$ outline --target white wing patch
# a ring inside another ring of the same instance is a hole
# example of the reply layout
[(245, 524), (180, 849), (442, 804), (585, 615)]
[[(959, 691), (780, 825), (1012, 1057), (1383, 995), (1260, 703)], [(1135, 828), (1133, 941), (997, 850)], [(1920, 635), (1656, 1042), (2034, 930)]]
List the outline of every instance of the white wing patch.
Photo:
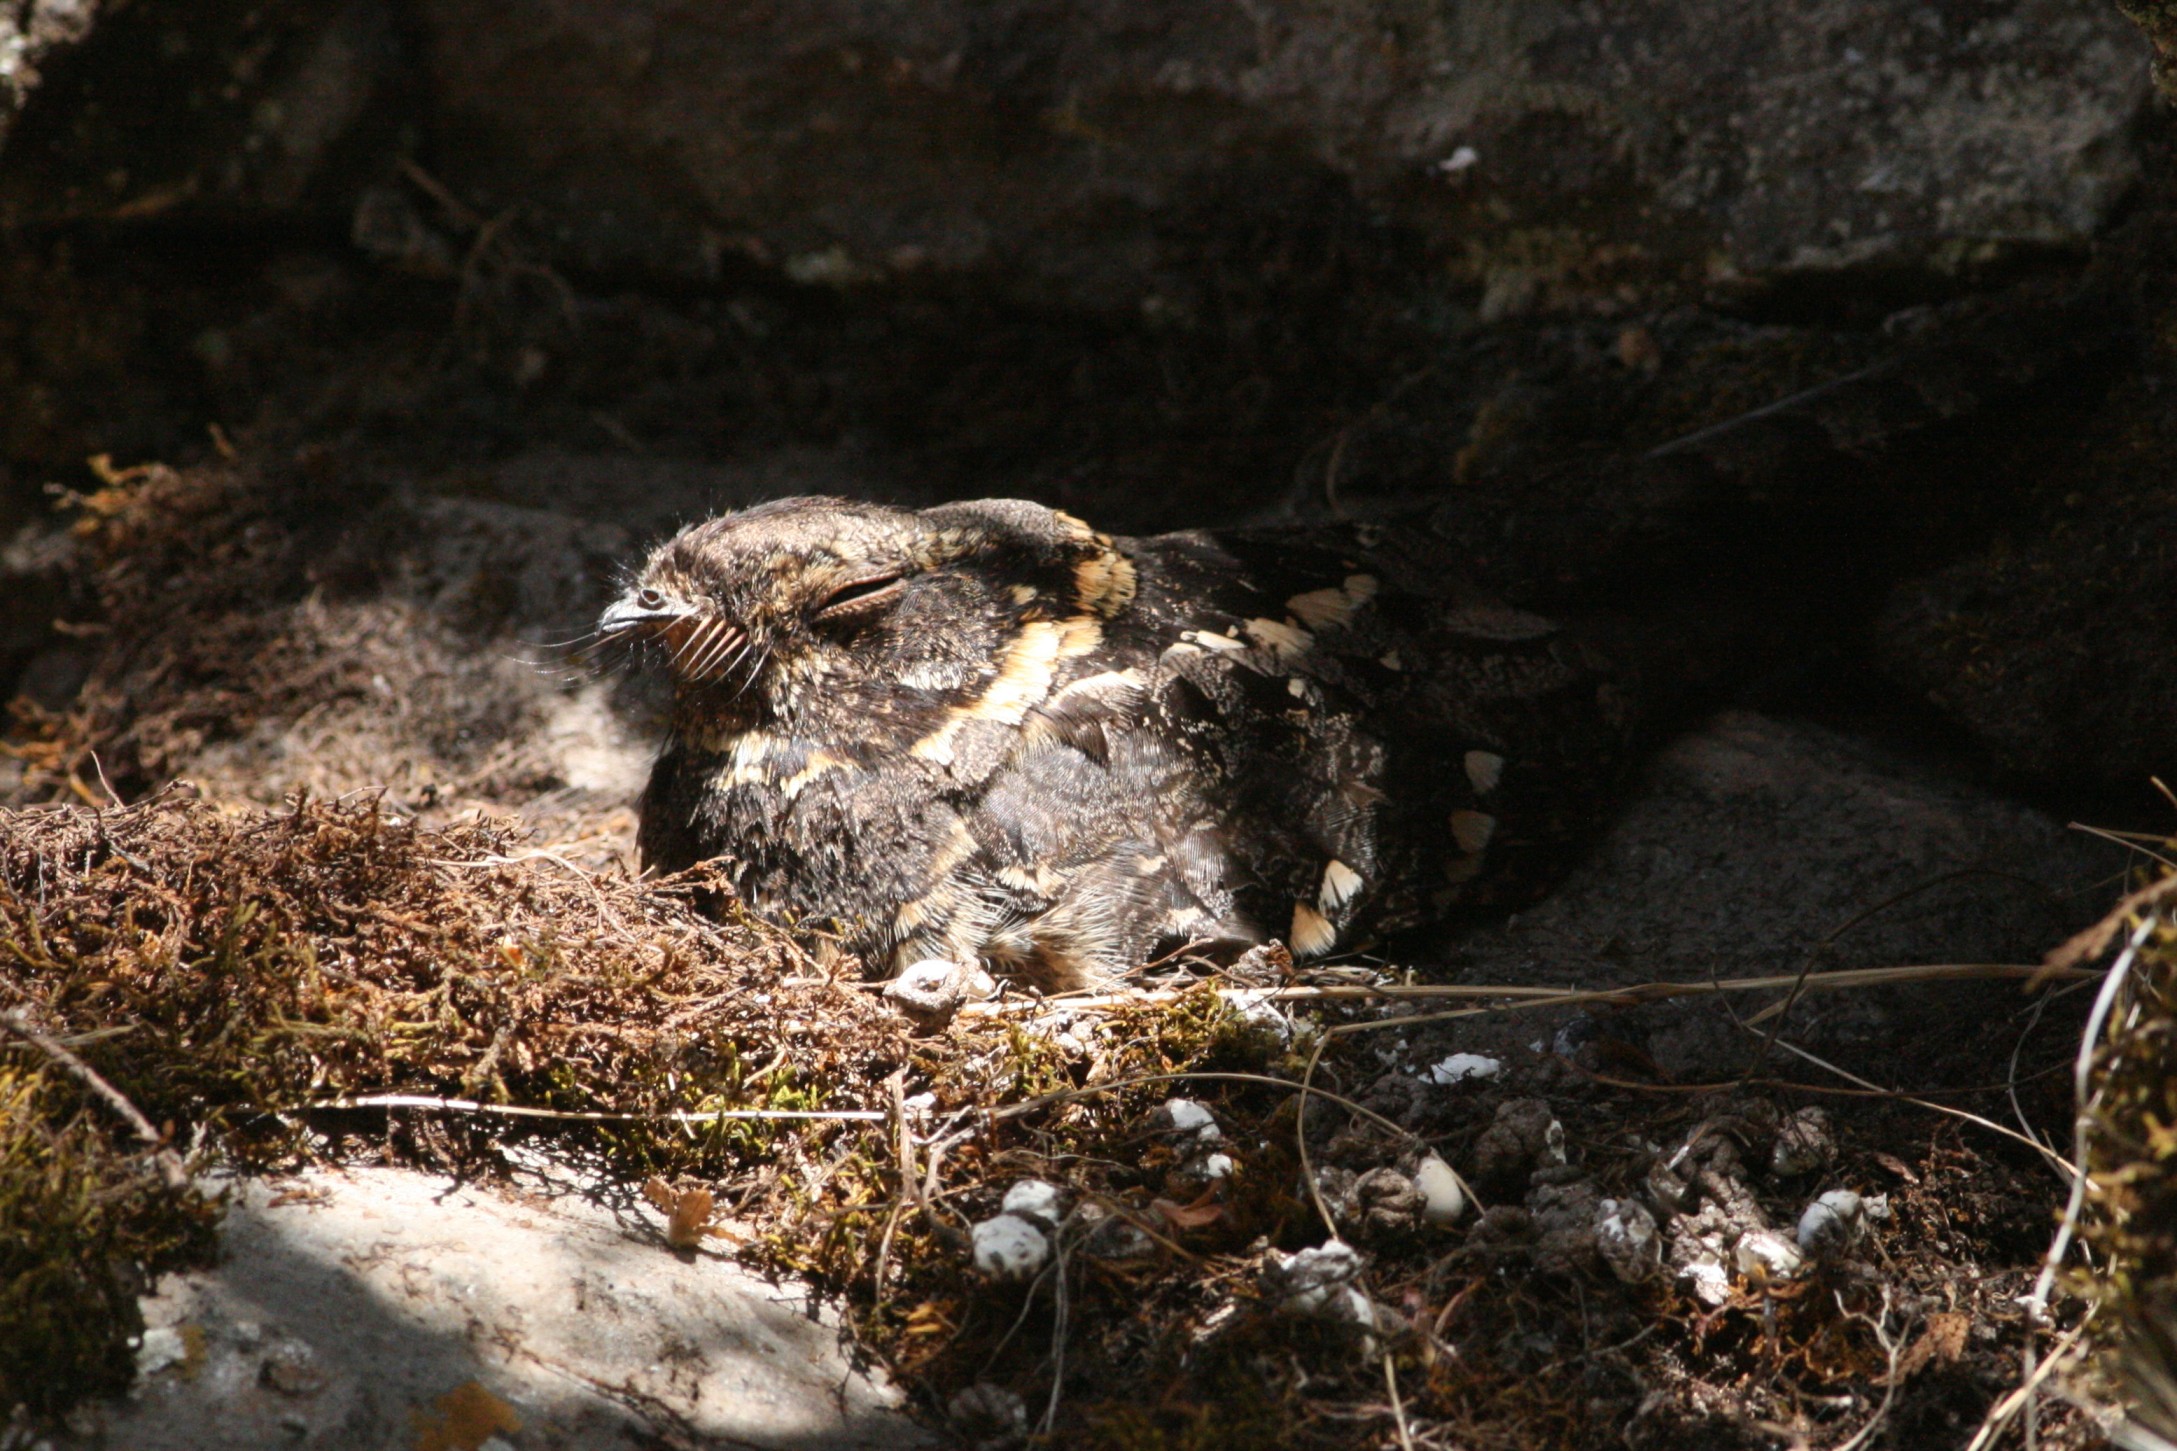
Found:
[(1307, 652), (1314, 641), (1309, 633), (1287, 622), (1255, 617), (1245, 622), (1244, 629), (1259, 645), (1268, 650), (1280, 664), (1289, 663)]
[(1305, 958), (1321, 955), (1330, 951), (1336, 943), (1336, 930), (1323, 915), (1304, 902), (1295, 902), (1287, 944), (1296, 956)]
[(1461, 810), (1450, 813), (1449, 823), (1452, 834), (1461, 851), (1471, 855), (1480, 853), (1486, 849), (1492, 839), (1497, 823), (1494, 817), (1486, 813), (1470, 810)]
[(1311, 629), (1321, 630), (1345, 624), (1358, 609), (1376, 596), (1381, 585), (1373, 575), (1356, 574), (1347, 577), (1343, 586), (1320, 589), (1296, 595), (1285, 602), (1288, 611)]
[(1487, 795), (1499, 785), (1506, 762), (1502, 755), (1484, 750), (1469, 750), (1464, 757), (1464, 767), (1470, 783), (1477, 794)]
[(1340, 860), (1332, 859), (1324, 869), (1317, 903), (1324, 914), (1336, 911), (1354, 898), (1361, 890), (1364, 884), (1360, 875)]

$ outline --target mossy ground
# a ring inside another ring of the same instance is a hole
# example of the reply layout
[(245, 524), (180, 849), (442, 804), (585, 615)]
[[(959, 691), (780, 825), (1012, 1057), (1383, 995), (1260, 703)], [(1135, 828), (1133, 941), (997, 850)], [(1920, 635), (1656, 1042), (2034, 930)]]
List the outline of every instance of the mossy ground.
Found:
[[(367, 697), (368, 681), (312, 631), (306, 551), (244, 468), (118, 474), (81, 506), (87, 598), (105, 646), (68, 715), (25, 712), (11, 740), (26, 808), (0, 811), (0, 1009), (111, 1084), (194, 1166), (272, 1173), (311, 1160), (389, 1159), (489, 1177), (515, 1144), (562, 1153), (628, 1192), (648, 1179), (710, 1191), (733, 1253), (842, 1295), (862, 1343), (895, 1370), (933, 1421), (956, 1390), (982, 1379), (1017, 1389), (1037, 1423), (1059, 1388), (1049, 1442), (1111, 1448), (1397, 1444), (1511, 1447), (1838, 1445), (1872, 1423), (1890, 1446), (1960, 1442), (2014, 1379), (2026, 1330), (2014, 1301), (2030, 1287), (2060, 1188), (2032, 1154), (1912, 1105), (1808, 1081), (1681, 1085), (1638, 1070), (1551, 1071), (1547, 1096), (1581, 1168), (1603, 1194), (1633, 1193), (1662, 1147), (1810, 1100), (1828, 1104), (1838, 1123), (1837, 1181), (1889, 1192), (1897, 1213), (1861, 1270), (1699, 1304), (1668, 1283), (1628, 1287), (1589, 1266), (1549, 1266), (1524, 1211), (1368, 1238), (1367, 1291), (1398, 1320), (1372, 1346), (1337, 1328), (1276, 1313), (1256, 1278), (1267, 1251), (1319, 1245), (1329, 1234), (1302, 1184), (1302, 1137), (1313, 1165), (1365, 1171), (1428, 1148), (1464, 1164), (1505, 1092), (1479, 1088), (1418, 1119), (1366, 1107), (1383, 1074), (1367, 1033), (1285, 1035), (1246, 1019), (1181, 963), (1157, 1000), (965, 1014), (942, 1032), (919, 1036), (860, 979), (858, 965), (750, 918), (702, 870), (657, 882), (578, 865), (551, 835), (441, 805), (423, 819), (369, 791), (253, 806), (158, 782), (195, 748), (313, 698)], [(36, 1040), (10, 1032), (0, 1052), (0, 1337), (0, 1397), (35, 1418), (127, 1381), (138, 1283), (207, 1251), (217, 1206), (169, 1187), (129, 1124)], [(991, 1285), (968, 1267), (967, 1229), (1031, 1175), (1142, 1227), (1155, 1249), (1134, 1261), (1071, 1254), (1032, 1287)], [(1149, 1113), (1174, 1094), (1205, 1102), (1221, 1123), (1236, 1172), (1205, 1192)], [(352, 1104), (392, 1093), (555, 1111), (557, 1120)], [(867, 1118), (688, 1121), (678, 1115), (745, 1109), (866, 1114)], [(2042, 1423), (2042, 1445), (2081, 1444), (2085, 1421), (2062, 1412)], [(2002, 1073), (1958, 1102), (2007, 1115)], [(2065, 1111), (2034, 1096), (2052, 1065), (2022, 1065), (2029, 1107)], [(1789, 1187), (1764, 1207), (1787, 1224), (1804, 1192)], [(420, 688), (455, 693), (462, 677), (419, 669)], [(1273, 954), (1258, 980), (1297, 980)]]
[(2074, 1285), (2096, 1308), (2091, 1341), (2099, 1349), (2096, 1366), (2121, 1403), (2129, 1403), (2137, 1426), (2167, 1440), (2177, 1440), (2177, 908), (2177, 876), (2168, 876), (2146, 889), (2110, 923), (2108, 951), (2136, 943), (2125, 957), (2106, 1037), (2095, 1047), (2083, 1117), (2090, 1182), (2082, 1228), (2095, 1269), (2077, 1276)]

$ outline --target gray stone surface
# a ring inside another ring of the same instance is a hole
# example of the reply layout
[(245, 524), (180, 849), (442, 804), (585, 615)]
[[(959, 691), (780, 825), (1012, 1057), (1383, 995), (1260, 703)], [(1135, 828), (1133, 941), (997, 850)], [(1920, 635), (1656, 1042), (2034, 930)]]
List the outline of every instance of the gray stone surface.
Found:
[[(2149, 780), (2177, 781), (2177, 678), (2168, 667), (2177, 651), (2177, 494), (2158, 459), (2145, 486), (2116, 476), (2095, 501), (2019, 540), (2005, 539), (1927, 578), (1899, 586), (1876, 625), (1877, 654), (1890, 674), (1968, 731), (2005, 770), (2045, 782), (2095, 784), (2125, 790), (2146, 801)], [(2149, 400), (2143, 411), (2168, 407)]]
[[(1591, 855), (1548, 898), (1504, 923), (1462, 936), (1457, 947), (1457, 981), (1595, 988), (1662, 980), (1688, 982), (1846, 968), (1923, 963), (2033, 963), (2096, 913), (2122, 864), (2121, 853), (2036, 811), (1817, 726), (1731, 711), (1665, 749)], [(1914, 1071), (1987, 1021), (2003, 1021), (2029, 1007), (2015, 983), (1971, 982), (1941, 986), (1811, 995), (1792, 1010), (1789, 1035), (1843, 1054), (1845, 1066), (1881, 1078)], [(1632, 1033), (1666, 1073), (1695, 1082), (1739, 1071), (1753, 1042), (1712, 999), (1676, 999), (1613, 1020), (1612, 1033)], [(1575, 1052), (1582, 1032), (1554, 1040), (1570, 1015), (1487, 1020), (1419, 1040), (1407, 1051), (1415, 1073), (1453, 1049), (1499, 1053), (1514, 1065), (1532, 1062), (1535, 1043)], [(1736, 1000), (1743, 1015), (1767, 1006), (1779, 993)]]
[(1873, 0), (1651, 0), (1627, 6), (1521, 0), (1377, 0), (1329, 7), (1282, 0), (1213, 7), (1173, 0), (900, 4), (835, 0), (778, 8), (566, 0), (422, 0), (416, 11), (452, 180), (497, 204), (531, 203), (568, 259), (702, 275), (727, 258), (750, 258), (803, 282), (846, 284), (946, 271), (994, 274), (1034, 297), (1188, 313), (1188, 271), (1238, 238), (1285, 233), (1342, 193), (1415, 232), (1486, 292), (1485, 312), (1601, 300), (1671, 282), (1714, 283), (1869, 266), (1954, 269), (2015, 243), (2074, 245), (2097, 230), (2138, 170), (2128, 131), (2150, 88), (2147, 44), (2099, 0), (2016, 0), (1903, 8)]
[[(0, 703), (19, 695), (48, 710), (62, 710), (82, 680), (88, 658), (85, 640), (65, 637), (55, 629), (55, 622), (78, 612), (72, 606), (81, 604), (78, 591), (71, 589), (71, 573), (76, 565), (76, 539), (65, 527), (49, 520), (37, 520), (8, 531), (6, 506), (0, 503)], [(0, 759), (0, 794), (8, 788), (9, 767), (20, 764)]]
[(52, 621), (63, 605), (70, 570), (74, 567), (75, 541), (68, 531), (56, 523), (40, 521), (22, 525), (10, 534), (0, 534), (0, 659), (13, 652), (30, 652), (52, 639)]
[(835, 1318), (796, 1287), (769, 1284), (708, 1251), (682, 1257), (667, 1248), (654, 1218), (632, 1212), (625, 1219), (559, 1188), (512, 1198), (404, 1170), (356, 1169), (236, 1186), (218, 1270), (167, 1277), (148, 1301), (138, 1386), (128, 1400), (79, 1412), (73, 1446), (188, 1451), (271, 1446), (361, 1448), (623, 1448), (629, 1445), (904, 1449), (933, 1441), (900, 1414), (898, 1393), (845, 1355)]
[(2129, 128), (2150, 88), (2148, 42), (2101, 0), (2008, 0), (1902, 8), (1876, 0), (1638, 0), (1365, 0), (1333, 7), (1281, 0), (1209, 7), (1180, 0), (816, 0), (789, 7), (723, 7), (678, 0), (300, 0), (284, 7), (120, 7), (89, 32), (94, 0), (39, 0), (0, 26), (0, 116), (25, 98), (45, 57), (90, 37), (35, 93), (0, 176), (0, 215), (16, 223), (348, 212), (366, 252), (451, 277), (465, 242), (392, 239), (448, 220), (435, 199), (403, 193), (396, 157), (416, 155), (485, 217), (514, 218), (562, 264), (704, 278), (737, 258), (816, 285), (977, 273), (1026, 298), (1187, 318), (1209, 305), (1208, 273), (1275, 260), (1296, 235), (1368, 216), (1393, 223), (1476, 285), (1492, 314), (1858, 267), (1955, 270), (2015, 244), (2072, 246), (2096, 231), (2139, 170)]
[[(345, 168), (387, 134), (361, 141), (373, 107), (385, 104), (399, 53), (393, 7), (384, 0), (294, 0), (284, 5), (108, 5), (91, 31), (92, 0), (37, 0), (17, 26), (44, 74), (6, 138), (6, 166), (0, 169), (0, 219), (15, 227), (88, 219), (127, 222), (190, 216), (216, 221), (352, 204), (341, 192), (353, 175)], [(22, 81), (6, 72), (8, 26), (0, 21), (0, 112)]]

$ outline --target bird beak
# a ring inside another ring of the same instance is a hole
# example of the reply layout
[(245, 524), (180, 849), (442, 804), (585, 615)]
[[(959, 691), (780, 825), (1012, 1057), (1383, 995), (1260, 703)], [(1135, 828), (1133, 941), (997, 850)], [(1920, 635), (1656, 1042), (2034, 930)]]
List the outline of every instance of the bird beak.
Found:
[(662, 633), (692, 613), (684, 605), (669, 599), (659, 608), (645, 608), (631, 595), (620, 598), (607, 607), (598, 621), (599, 632), (606, 637), (636, 639)]
[(669, 652), (667, 667), (684, 682), (704, 682), (736, 665), (746, 652), (747, 633), (723, 619), (698, 610), (666, 594), (654, 606), (641, 602), (639, 593), (632, 593), (610, 604), (599, 619), (599, 633), (604, 640), (616, 642), (659, 641)]

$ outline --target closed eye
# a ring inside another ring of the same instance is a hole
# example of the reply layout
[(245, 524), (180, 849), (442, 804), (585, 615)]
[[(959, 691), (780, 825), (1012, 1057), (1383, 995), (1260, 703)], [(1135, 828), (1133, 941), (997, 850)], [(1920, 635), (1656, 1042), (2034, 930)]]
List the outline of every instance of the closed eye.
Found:
[(827, 597), (816, 611), (815, 616), (819, 620), (844, 618), (889, 604), (904, 588), (902, 577), (894, 573), (861, 579), (842, 586)]

